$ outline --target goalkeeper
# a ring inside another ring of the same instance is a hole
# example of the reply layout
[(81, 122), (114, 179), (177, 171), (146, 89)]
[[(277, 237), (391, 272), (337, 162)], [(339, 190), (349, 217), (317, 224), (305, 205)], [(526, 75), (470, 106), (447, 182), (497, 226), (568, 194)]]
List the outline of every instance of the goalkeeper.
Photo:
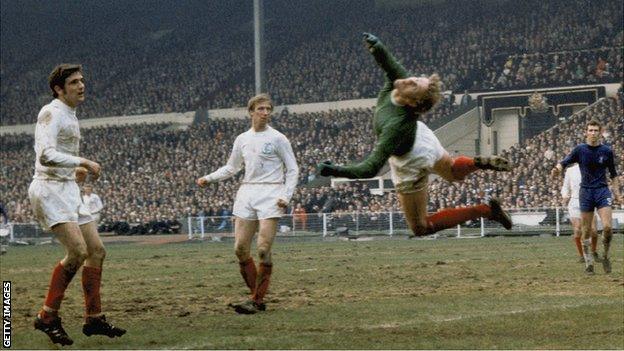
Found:
[(428, 195), (427, 191), (428, 177), (432, 171), (448, 181), (461, 181), (469, 174), (479, 169), (501, 171), (511, 171), (510, 161), (500, 157), (451, 157), (431, 130), (423, 123), (417, 120), (420, 115), (430, 111), (441, 98), (441, 82), (437, 73), (427, 77), (410, 76), (403, 66), (392, 56), (380, 40), (372, 34), (364, 33), (364, 41), (377, 63), (385, 71), (385, 83), (378, 96), (373, 123), (373, 127), (378, 140), (371, 154), (361, 162), (344, 166), (335, 165), (329, 161), (319, 164), (318, 173), (322, 176), (344, 177), (352, 179), (369, 178), (375, 177), (387, 160), (390, 164), (392, 180), (394, 184), (409, 226), (415, 236), (428, 235), (447, 228), (453, 227), (468, 220), (484, 217), (499, 222), (507, 229), (511, 229), (512, 223), (508, 214), (503, 211), (497, 199), (491, 199), (488, 205), (484, 204), (468, 207), (444, 209), (427, 217)]

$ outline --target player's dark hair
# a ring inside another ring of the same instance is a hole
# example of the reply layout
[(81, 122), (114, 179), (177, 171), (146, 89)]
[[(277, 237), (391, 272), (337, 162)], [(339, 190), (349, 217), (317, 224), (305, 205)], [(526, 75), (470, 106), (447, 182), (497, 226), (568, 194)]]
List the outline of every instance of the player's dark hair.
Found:
[(269, 95), (264, 93), (255, 96), (250, 99), (247, 106), (248, 107), (248, 111), (250, 112), (254, 111), (255, 108), (257, 104), (267, 102), (270, 104), (272, 110), (274, 108), (273, 103)]
[(586, 131), (589, 126), (598, 126), (600, 130), (601, 128), (602, 130), (602, 126), (601, 122), (596, 119), (591, 119), (586, 125)]
[(56, 66), (50, 74), (48, 79), (49, 83), (49, 86), (52, 91), (54, 98), (58, 98), (58, 95), (54, 88), (56, 86), (60, 86), (63, 90), (65, 86), (65, 80), (71, 75), (76, 72), (82, 72), (82, 66), (79, 64), (68, 64), (64, 63)]

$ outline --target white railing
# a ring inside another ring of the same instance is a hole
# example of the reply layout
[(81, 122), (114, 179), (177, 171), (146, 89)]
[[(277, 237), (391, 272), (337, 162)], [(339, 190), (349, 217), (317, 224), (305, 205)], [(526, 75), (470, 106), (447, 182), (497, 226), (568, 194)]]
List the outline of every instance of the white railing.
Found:
[[(285, 237), (339, 237), (356, 238), (362, 236), (388, 237), (401, 235), (406, 236), (411, 234), (402, 212), (354, 212), (352, 213), (314, 213), (285, 215), (280, 219), (278, 227), (278, 236)], [(532, 235), (536, 234), (571, 235), (572, 229), (566, 209), (560, 208), (526, 208), (508, 210), (514, 223), (512, 230), (508, 232), (497, 223), (483, 218), (441, 231), (435, 236), (455, 237), (459, 238), (470, 237), (481, 237), (491, 235)], [(188, 233), (189, 239), (197, 238), (219, 240), (224, 237), (233, 237), (233, 217), (214, 217), (187, 217), (183, 232)], [(6, 242), (35, 244), (52, 240), (52, 234), (41, 230), (36, 223), (10, 223), (0, 228), (0, 240)], [(624, 221), (624, 209), (613, 210), (613, 229), (621, 231)], [(603, 226), (598, 221), (598, 229)]]
[[(382, 236), (407, 235), (411, 233), (402, 212), (356, 212), (348, 213), (340, 212), (338, 213), (313, 213), (284, 215), (280, 220), (278, 226), (278, 236), (320, 236), (324, 237), (341, 236), (352, 238), (360, 236)], [(481, 237), (489, 235), (529, 235), (536, 234), (569, 235), (573, 231), (566, 208), (529, 208), (509, 210), (514, 225), (511, 231), (507, 231), (499, 224), (484, 218), (466, 223), (439, 232), (436, 236), (469, 237)], [(204, 239), (208, 236), (215, 240), (219, 240), (223, 237), (233, 236), (233, 217), (188, 217), (187, 222), (189, 239), (198, 238)], [(613, 226), (616, 230), (620, 224), (624, 224), (624, 210), (613, 210), (614, 221)]]

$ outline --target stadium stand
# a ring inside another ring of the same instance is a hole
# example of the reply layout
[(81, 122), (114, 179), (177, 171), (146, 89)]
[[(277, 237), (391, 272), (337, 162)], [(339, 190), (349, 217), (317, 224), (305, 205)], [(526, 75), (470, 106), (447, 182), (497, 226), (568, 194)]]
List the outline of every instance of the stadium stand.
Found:
[[(83, 145), (84, 155), (101, 162), (104, 170), (102, 177), (94, 186), (106, 204), (101, 216), (104, 223), (111, 226), (116, 222), (134, 223), (132, 228), (152, 223), (180, 220), (189, 215), (220, 216), (225, 209), (230, 209), (240, 177), (213, 185), (204, 190), (197, 188), (193, 181), (226, 163), (235, 136), (248, 128), (248, 120), (216, 119), (204, 124), (195, 125), (187, 130), (172, 129), (170, 124), (142, 125), (93, 128), (84, 131), (84, 138), (90, 142)], [(509, 174), (479, 173), (472, 175), (462, 184), (450, 184), (440, 179), (434, 180), (430, 186), (430, 210), (451, 206), (475, 204), (492, 196), (500, 197), (507, 208), (546, 207), (560, 205), (559, 185), (555, 186), (549, 178), (549, 173), (554, 163), (562, 158), (575, 145), (583, 140), (582, 132), (585, 122), (595, 117), (605, 124), (607, 140), (617, 150), (624, 148), (624, 132), (622, 99), (606, 98), (580, 113), (564, 119), (554, 127), (501, 153), (511, 159), (518, 167)], [(347, 109), (318, 113), (292, 114), (276, 116), (273, 124), (290, 138), (301, 169), (299, 182), (301, 186), (314, 178), (314, 165), (327, 158), (342, 163), (361, 158), (370, 152), (372, 138), (370, 109)], [(31, 222), (33, 218), (27, 198), (27, 188), (32, 172), (32, 161), (34, 157), (32, 136), (22, 135), (3, 136), (0, 154), (3, 160), (0, 188), (13, 222)], [(398, 210), (398, 204), (393, 193), (386, 193), (382, 196), (372, 195), (367, 185), (360, 183), (346, 183), (335, 187), (298, 187), (289, 212), (299, 204), (309, 213), (322, 212), (379, 211)], [(624, 162), (619, 158), (618, 171), (622, 174)], [(534, 152), (544, 152), (544, 157), (536, 158)]]
[[(289, 104), (375, 97), (383, 77), (361, 44), (358, 32), (367, 31), (378, 33), (412, 72), (417, 74), (440, 73), (447, 88), (456, 92), (527, 86), (531, 87), (621, 80), (622, 7), (620, 2), (612, 0), (583, 1), (573, 0), (538, 1), (531, 0), (513, 4), (513, 12), (507, 2), (471, 1), (418, 5), (411, 11), (376, 8), (373, 3), (359, 7), (357, 13), (336, 10), (342, 3), (296, 6), (285, 1), (271, 2), (273, 18), (267, 18), (267, 87), (278, 104)], [(165, 2), (143, 13), (139, 5), (129, 6), (122, 11), (101, 3), (97, 18), (89, 18), (90, 31), (76, 33), (42, 14), (35, 20), (51, 29), (42, 35), (39, 27), (19, 22), (19, 16), (12, 16), (12, 7), (3, 12), (2, 20), (13, 40), (3, 40), (0, 117), (2, 125), (33, 123), (38, 109), (50, 98), (44, 77), (56, 63), (71, 61), (83, 63), (87, 74), (90, 99), (81, 107), (79, 118), (190, 111), (199, 108), (216, 108), (243, 106), (252, 94), (253, 64), (251, 24), (242, 20), (244, 14), (230, 14), (218, 21), (210, 21), (202, 13), (220, 10), (205, 2), (189, 1), (175, 10), (187, 20), (180, 22), (167, 14), (172, 11)], [(125, 18), (141, 18), (141, 24), (134, 27), (110, 26), (112, 17), (119, 24)], [(309, 24), (324, 23), (312, 32), (303, 30), (302, 21)], [(511, 68), (505, 67), (510, 57), (524, 57), (525, 53), (530, 62), (512, 58)], [(578, 57), (583, 64), (580, 72), (577, 65), (567, 62)], [(52, 10), (51, 4), (40, 4), (43, 14)], [(561, 73), (544, 75), (563, 64)], [(51, 47), (46, 43), (60, 40), (65, 44)], [(611, 67), (597, 72), (594, 67), (607, 65)], [(523, 66), (527, 83), (518, 74)], [(32, 45), (20, 45), (26, 37)], [(540, 79), (531, 80), (532, 72)]]

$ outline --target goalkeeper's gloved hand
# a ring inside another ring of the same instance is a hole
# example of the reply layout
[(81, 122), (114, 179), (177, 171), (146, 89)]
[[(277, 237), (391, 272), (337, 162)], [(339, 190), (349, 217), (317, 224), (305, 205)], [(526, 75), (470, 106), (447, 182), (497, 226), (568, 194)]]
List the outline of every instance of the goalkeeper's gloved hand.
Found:
[(318, 175), (326, 177), (331, 176), (335, 176), (338, 172), (339, 166), (334, 165), (333, 162), (329, 161), (325, 161), (317, 165), (317, 173)]
[(369, 50), (372, 51), (375, 45), (381, 42), (380, 41), (375, 35), (374, 35), (370, 33), (365, 33), (367, 32), (363, 33), (364, 40)]

